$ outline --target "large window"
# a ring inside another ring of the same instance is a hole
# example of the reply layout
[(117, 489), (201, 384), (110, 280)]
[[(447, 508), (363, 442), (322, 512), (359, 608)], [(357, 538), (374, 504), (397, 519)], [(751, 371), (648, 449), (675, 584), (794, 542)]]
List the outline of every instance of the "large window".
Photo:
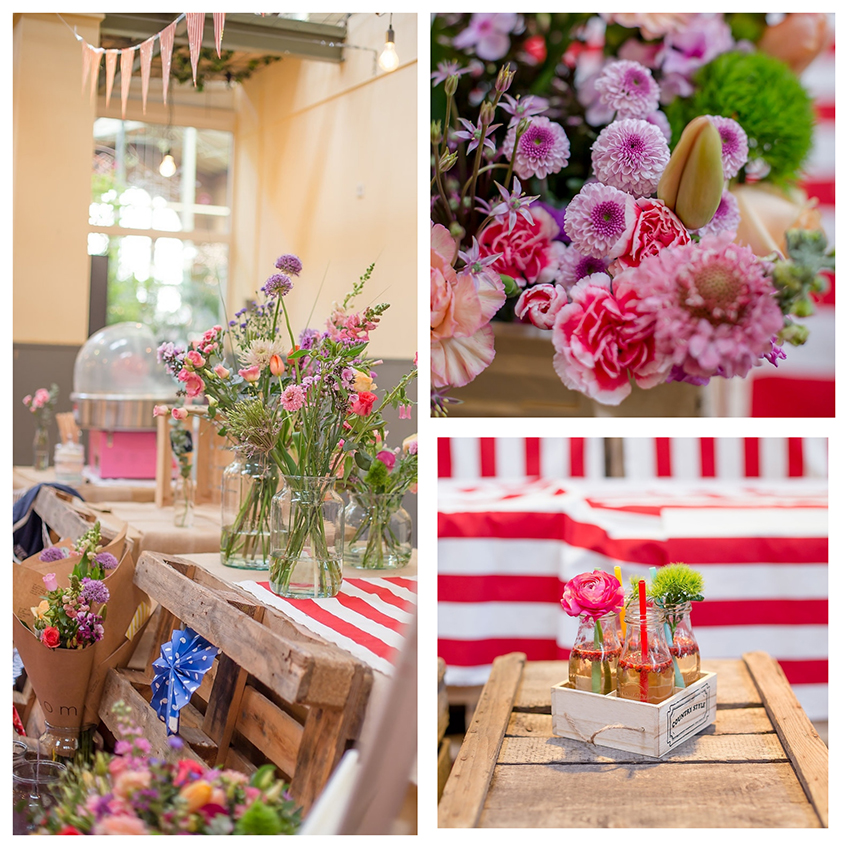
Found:
[(226, 289), (230, 232), (229, 178), (232, 142), (231, 133), (200, 128), (167, 126), (101, 117), (94, 124), (94, 151), (88, 244), (89, 255), (108, 256), (106, 312), (107, 324), (137, 320), (150, 326), (159, 340), (186, 341), (188, 337), (222, 321)]

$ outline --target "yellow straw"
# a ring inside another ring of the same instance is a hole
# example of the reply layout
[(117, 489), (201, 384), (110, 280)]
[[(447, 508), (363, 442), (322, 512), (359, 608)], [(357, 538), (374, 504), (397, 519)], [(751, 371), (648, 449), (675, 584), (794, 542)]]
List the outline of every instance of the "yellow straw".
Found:
[[(623, 605), (619, 614), (622, 633), (622, 638), (624, 638), (626, 634), (625, 611)], [(621, 568), (618, 564), (614, 568), (615, 575), (623, 589), (623, 584)]]

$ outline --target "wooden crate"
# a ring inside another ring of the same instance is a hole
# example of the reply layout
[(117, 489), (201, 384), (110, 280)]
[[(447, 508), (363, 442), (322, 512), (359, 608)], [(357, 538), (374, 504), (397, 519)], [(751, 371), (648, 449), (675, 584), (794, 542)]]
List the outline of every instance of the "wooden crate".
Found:
[(450, 755), (450, 739), (445, 736), (449, 723), (449, 706), (447, 690), (445, 682), (446, 664), (442, 658), (438, 658), (438, 764), (437, 768), (438, 790), (437, 796), (440, 800), (451, 769), (452, 762)]
[[(275, 763), (281, 776), (291, 782), (292, 796), (308, 811), (347, 748), (352, 746), (360, 730), (373, 679), (372, 669), (337, 647), (304, 635), (284, 616), (190, 561), (147, 551), (140, 556), (135, 571), (135, 584), (161, 605), (152, 652), (144, 670), (124, 669), (109, 673), (99, 715), (112, 734), (118, 727), (113, 707), (118, 700), (130, 705), (156, 756), (168, 758), (188, 757), (250, 773), (264, 763)], [(212, 669), (181, 715), (180, 734), (186, 746), (177, 753), (169, 747), (165, 727), (150, 705), (151, 664), (159, 654), (159, 645), (170, 640), (173, 629), (189, 626), (221, 650)]]
[(706, 729), (715, 721), (717, 698), (717, 678), (714, 672), (702, 672), (698, 681), (684, 688), (675, 689), (675, 694), (658, 704), (645, 703), (617, 698), (615, 694), (602, 695), (573, 689), (567, 681), (551, 687), (551, 708), (554, 735), (592, 744), (645, 755), (660, 759), (684, 742)]

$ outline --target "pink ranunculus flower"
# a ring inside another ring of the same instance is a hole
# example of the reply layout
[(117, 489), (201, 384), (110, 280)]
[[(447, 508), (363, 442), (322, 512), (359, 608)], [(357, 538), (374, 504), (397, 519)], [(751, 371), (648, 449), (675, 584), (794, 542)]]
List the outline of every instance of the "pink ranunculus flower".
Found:
[(560, 309), (553, 328), (554, 369), (566, 387), (580, 392), (604, 404), (617, 405), (631, 393), (630, 377), (641, 388), (650, 388), (665, 380), (672, 367), (671, 355), (658, 353), (654, 337), (656, 320), (654, 315), (640, 309), (640, 295), (637, 287), (629, 283), (615, 283), (612, 292), (607, 274), (593, 274), (576, 284), (570, 292), (573, 302)]
[(510, 233), (508, 219), (492, 221), (481, 233), (479, 239), (481, 258), (498, 253), (502, 255), (490, 266), (496, 273), (511, 276), (520, 287), (554, 281), (561, 255), (565, 250), (565, 243), (555, 240), (560, 230), (553, 217), (541, 207), (532, 207), (530, 211), (533, 219), (532, 223), (519, 215)]
[(238, 374), (246, 381), (251, 383), (259, 380), (260, 376), (260, 369), (258, 365), (254, 365), (244, 369), (239, 369)]
[(188, 412), (184, 407), (180, 407), (172, 409), (171, 413), (172, 417), (176, 420), (185, 420), (188, 416)]
[(393, 470), (396, 462), (396, 455), (391, 451), (387, 450), (383, 450), (378, 452), (375, 458), (383, 463), (390, 472)]
[(46, 590), (49, 592), (56, 590), (58, 587), (58, 582), (55, 573), (48, 573), (42, 577)]
[(195, 373), (191, 373), (185, 381), (184, 385), (187, 398), (194, 398), (200, 396), (205, 391), (205, 383), (201, 377)]
[(557, 312), (568, 303), (568, 296), (565, 289), (560, 286), (551, 284), (541, 284), (526, 289), (520, 296), (515, 307), (515, 314), (519, 319), (528, 321), (536, 327), (549, 330), (553, 328)]
[(624, 605), (624, 590), (615, 577), (603, 571), (596, 570), (580, 574), (570, 580), (565, 584), (561, 603), (567, 614), (574, 616), (586, 615), (594, 621)]
[(674, 213), (661, 200), (650, 198), (641, 198), (636, 201), (637, 210), (635, 227), (629, 238), (625, 250), (609, 267), (610, 272), (615, 275), (625, 268), (638, 266), (644, 258), (655, 255), (666, 248), (690, 243), (691, 238), (685, 226)]
[(490, 364), (494, 357), (493, 333), (488, 323), (505, 301), (504, 287), (497, 273), (486, 267), (456, 272), (453, 267), (457, 254), (457, 247), (447, 228), (435, 223), (431, 228), (431, 376), (434, 387), (463, 386), (470, 382)]
[(191, 350), (186, 353), (185, 358), (190, 364), (196, 368), (202, 367), (206, 362), (198, 350)]

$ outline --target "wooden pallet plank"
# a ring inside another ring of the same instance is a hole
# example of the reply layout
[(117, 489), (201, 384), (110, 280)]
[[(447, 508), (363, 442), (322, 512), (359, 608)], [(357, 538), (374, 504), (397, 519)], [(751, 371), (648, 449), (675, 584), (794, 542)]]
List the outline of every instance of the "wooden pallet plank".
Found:
[(495, 659), (489, 679), (485, 686), (439, 803), (438, 814), (438, 827), (475, 827), (478, 823), (524, 669), (526, 654), (512, 653)]
[(278, 707), (249, 684), (245, 689), (241, 703), (240, 714), (236, 727), (237, 732), (264, 753), (266, 757), (275, 763), (289, 778), (295, 773), (303, 736), (303, 725)]
[(824, 827), (828, 827), (828, 750), (797, 700), (779, 664), (765, 652), (743, 653), (743, 659), (762, 698), (765, 707), (806, 794)]

